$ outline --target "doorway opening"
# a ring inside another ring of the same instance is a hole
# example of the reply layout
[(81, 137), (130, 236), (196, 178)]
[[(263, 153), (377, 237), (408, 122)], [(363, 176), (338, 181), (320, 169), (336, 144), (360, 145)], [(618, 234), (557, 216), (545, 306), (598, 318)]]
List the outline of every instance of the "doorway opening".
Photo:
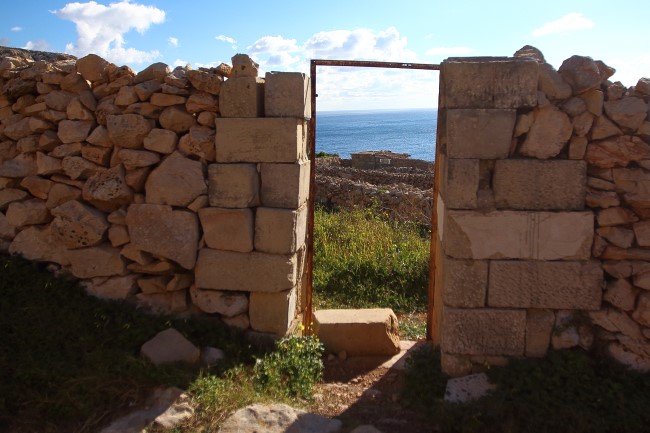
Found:
[[(326, 60), (313, 59), (311, 63), (311, 116), (309, 126), (308, 146), (310, 162), (310, 183), (308, 221), (308, 230), (306, 268), (306, 276), (307, 284), (305, 300), (304, 323), (306, 330), (313, 323), (314, 303), (313, 291), (314, 287), (314, 248), (315, 214), (321, 211), (316, 209), (316, 196), (315, 192), (317, 164), (316, 143), (317, 135), (316, 131), (317, 111), (317, 66), (405, 69), (418, 70), (440, 71), (440, 65), (430, 64), (387, 62), (362, 61)], [(437, 222), (435, 199), (438, 189), (438, 158), (434, 158), (433, 178), (433, 194), (431, 198), (430, 238), (430, 243), (428, 255), (428, 272), (426, 320), (426, 339), (431, 341), (433, 333), (433, 308), (435, 272), (435, 245)], [(391, 156), (373, 154), (371, 157), (374, 164), (379, 166), (390, 164)]]

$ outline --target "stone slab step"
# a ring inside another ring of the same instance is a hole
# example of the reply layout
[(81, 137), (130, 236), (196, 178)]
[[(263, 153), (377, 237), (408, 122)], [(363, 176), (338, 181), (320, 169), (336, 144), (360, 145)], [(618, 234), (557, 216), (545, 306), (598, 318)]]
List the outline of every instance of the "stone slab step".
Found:
[(400, 352), (400, 342), (398, 332), (398, 322), (395, 313), (390, 309), (332, 309), (315, 311), (314, 316), (314, 331), (324, 345), (326, 352), (337, 354), (342, 351), (346, 352), (348, 356), (378, 355), (394, 355)]

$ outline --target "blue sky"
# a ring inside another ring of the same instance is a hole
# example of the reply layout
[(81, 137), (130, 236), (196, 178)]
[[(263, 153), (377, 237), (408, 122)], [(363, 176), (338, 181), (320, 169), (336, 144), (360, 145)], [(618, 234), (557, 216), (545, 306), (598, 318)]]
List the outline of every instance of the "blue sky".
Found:
[[(154, 62), (162, 61), (172, 66), (190, 64), (194, 67), (228, 63), (235, 53), (248, 53), (260, 63), (262, 71), (308, 71), (310, 58), (438, 63), (450, 56), (509, 56), (524, 45), (529, 44), (541, 49), (549, 63), (558, 68), (563, 60), (574, 54), (587, 55), (601, 60), (618, 70), (612, 79), (631, 86), (642, 76), (650, 77), (650, 28), (647, 24), (650, 8), (648, 0), (625, 0), (617, 3), (595, 0), (586, 1), (548, 0), (543, 2), (446, 0), (391, 0), (263, 1), (179, 0), (79, 1), (32, 0), (3, 2), (3, 13), (0, 17), (0, 45), (69, 53), (80, 56), (93, 52), (119, 65), (127, 64), (137, 71)], [(318, 72), (318, 109), (380, 109), (433, 107), (437, 105), (438, 74), (434, 72), (359, 69), (322, 67)]]

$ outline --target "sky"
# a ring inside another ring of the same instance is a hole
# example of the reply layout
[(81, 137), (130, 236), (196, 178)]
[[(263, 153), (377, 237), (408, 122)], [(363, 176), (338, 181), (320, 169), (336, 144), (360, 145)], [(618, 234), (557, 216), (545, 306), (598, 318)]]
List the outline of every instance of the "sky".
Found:
[[(128, 65), (137, 72), (154, 62), (164, 62), (172, 67), (190, 64), (193, 68), (215, 66), (222, 62), (229, 63), (235, 53), (247, 53), (260, 64), (260, 74), (270, 71), (297, 71), (309, 73), (309, 59), (373, 60), (438, 64), (448, 57), (469, 56), (510, 56), (524, 45), (533, 45), (542, 51), (547, 61), (558, 69), (564, 60), (575, 54), (589, 56), (603, 61), (618, 70), (611, 79), (631, 87), (642, 77), (650, 77), (650, 28), (647, 24), (650, 8), (649, 0), (624, 0), (617, 2), (594, 0), (547, 0), (543, 2), (455, 0), (339, 0), (313, 1), (153, 0), (89, 1), (71, 2), (51, 0), (4, 0), (0, 24), (0, 45), (46, 51), (65, 52), (80, 57), (93, 52), (118, 65)], [(438, 106), (438, 73), (429, 71), (318, 67), (318, 110), (348, 110), (430, 108)]]

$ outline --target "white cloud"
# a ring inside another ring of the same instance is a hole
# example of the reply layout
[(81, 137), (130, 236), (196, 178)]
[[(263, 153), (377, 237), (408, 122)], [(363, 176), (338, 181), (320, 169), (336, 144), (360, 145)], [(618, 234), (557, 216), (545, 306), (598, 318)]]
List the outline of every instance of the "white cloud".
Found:
[(461, 55), (465, 55), (475, 51), (471, 48), (467, 47), (435, 47), (426, 51), (425, 55), (430, 56), (440, 56)]
[(594, 22), (580, 13), (572, 12), (554, 21), (547, 23), (533, 31), (533, 36), (537, 37), (549, 34), (557, 33), (561, 33), (574, 30), (580, 30), (594, 28)]
[(179, 42), (178, 38), (174, 37), (169, 37), (168, 40), (169, 45), (174, 46), (172, 47), (177, 47), (179, 46)]
[(180, 59), (176, 59), (173, 63), (174, 68), (179, 66), (184, 67), (188, 64), (191, 63), (185, 60)]
[(48, 51), (50, 47), (48, 43), (44, 40), (37, 40), (31, 41), (31, 40), (26, 43), (26, 45), (22, 47), (24, 49), (40, 51)]
[(157, 50), (145, 51), (124, 47), (125, 43), (124, 35), (133, 29), (142, 34), (153, 24), (159, 24), (165, 21), (165, 12), (155, 7), (143, 5), (126, 0), (122, 0), (105, 6), (94, 1), (83, 3), (68, 3), (62, 8), (51, 12), (60, 18), (75, 23), (78, 37), (75, 44), (70, 43), (66, 45), (66, 52), (79, 56), (95, 53), (115, 63), (141, 63), (150, 62), (161, 54)]
[(231, 44), (232, 49), (235, 50), (237, 49), (237, 42), (234, 38), (224, 35), (219, 35), (214, 38), (217, 40)]
[(15, 26), (10, 29), (13, 32), (19, 32), (23, 30), (23, 28), (19, 26)]

